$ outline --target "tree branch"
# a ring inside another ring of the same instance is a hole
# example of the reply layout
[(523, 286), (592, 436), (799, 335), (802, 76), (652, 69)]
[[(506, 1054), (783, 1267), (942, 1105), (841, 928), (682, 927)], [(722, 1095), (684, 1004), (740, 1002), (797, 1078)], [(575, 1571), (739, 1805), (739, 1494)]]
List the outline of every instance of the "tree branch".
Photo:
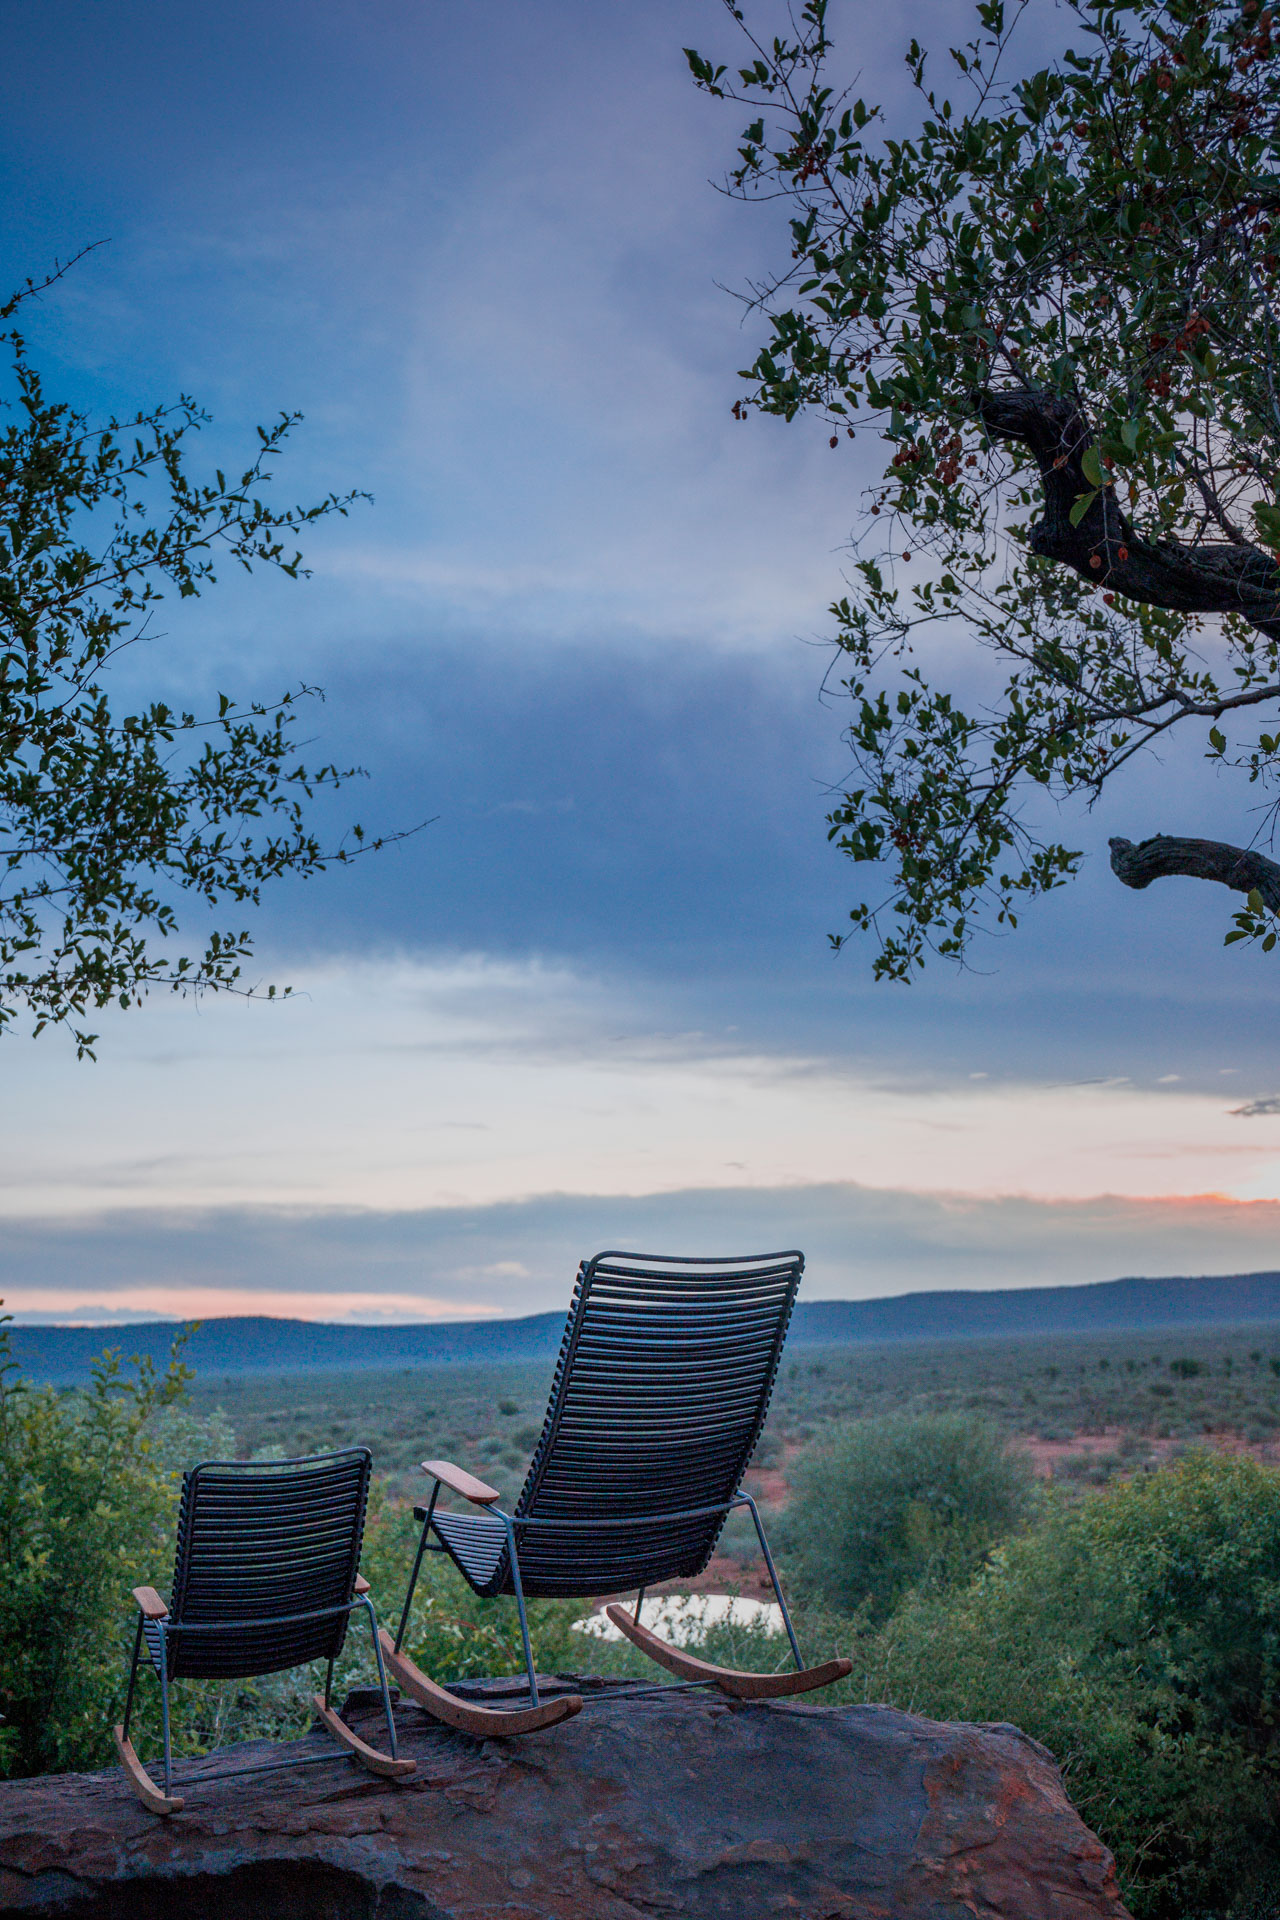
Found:
[(1127, 839), (1114, 837), (1109, 841), (1111, 869), (1124, 884), (1139, 891), (1161, 876), (1180, 875), (1217, 881), (1245, 895), (1257, 888), (1270, 912), (1280, 913), (1280, 864), (1255, 850), (1239, 848), (1224, 842), (1169, 836), (1160, 834), (1136, 844)]
[(1082, 470), (1082, 456), (1095, 443), (1092, 429), (1072, 401), (1031, 388), (980, 392), (974, 396), (975, 410), (991, 438), (1023, 443), (1038, 462), (1044, 498), (1044, 518), (1032, 528), (1029, 545), (1034, 553), (1073, 568), (1086, 580), (1139, 602), (1187, 613), (1237, 613), (1270, 638), (1280, 638), (1280, 566), (1267, 551), (1248, 544), (1206, 543), (1189, 546), (1171, 539), (1151, 543), (1139, 537), (1121, 509), (1110, 484), (1098, 494), (1076, 527), (1071, 524), (1070, 513), (1080, 495), (1095, 492)]

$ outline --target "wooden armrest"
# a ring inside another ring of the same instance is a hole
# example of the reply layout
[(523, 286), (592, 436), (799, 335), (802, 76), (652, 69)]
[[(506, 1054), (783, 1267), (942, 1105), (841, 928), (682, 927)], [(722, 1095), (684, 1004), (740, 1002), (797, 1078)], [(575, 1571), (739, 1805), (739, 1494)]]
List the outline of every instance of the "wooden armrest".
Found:
[(133, 1598), (146, 1619), (157, 1620), (167, 1618), (169, 1609), (154, 1589), (148, 1586), (133, 1589)]
[(354, 1592), (356, 1596), (361, 1596), (367, 1594), (370, 1590), (370, 1584), (361, 1573), (357, 1573), (354, 1582)]
[(475, 1504), (488, 1505), (498, 1501), (501, 1496), (498, 1491), (449, 1461), (429, 1460), (421, 1463), (423, 1470), (456, 1493)]

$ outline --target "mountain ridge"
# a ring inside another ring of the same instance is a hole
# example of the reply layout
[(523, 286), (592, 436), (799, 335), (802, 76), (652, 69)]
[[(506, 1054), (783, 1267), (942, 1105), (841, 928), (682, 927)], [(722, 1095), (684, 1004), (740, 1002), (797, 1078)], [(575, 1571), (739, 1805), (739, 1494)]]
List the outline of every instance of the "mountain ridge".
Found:
[[(932, 1291), (862, 1300), (801, 1301), (795, 1310), (788, 1342), (791, 1347), (912, 1341), (939, 1341), (1241, 1324), (1280, 1321), (1280, 1271), (1236, 1275), (1139, 1277), (1043, 1288)], [(529, 1362), (553, 1358), (565, 1320), (561, 1311), (508, 1319), (368, 1326), (244, 1316), (205, 1320), (192, 1336), (183, 1355), (202, 1376)], [(92, 1359), (110, 1347), (163, 1362), (182, 1323), (151, 1320), (110, 1326), (11, 1325), (7, 1330), (15, 1361), (33, 1379), (63, 1383), (83, 1377)]]

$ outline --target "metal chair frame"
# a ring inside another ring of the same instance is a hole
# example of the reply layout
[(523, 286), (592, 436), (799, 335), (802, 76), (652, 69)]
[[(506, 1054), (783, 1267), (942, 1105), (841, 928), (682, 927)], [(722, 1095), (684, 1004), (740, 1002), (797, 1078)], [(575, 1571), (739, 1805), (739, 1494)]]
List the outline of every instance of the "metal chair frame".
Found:
[[(237, 1621), (231, 1631), (293, 1624), (350, 1614), (360, 1608), (367, 1611), (378, 1673), (391, 1757), (397, 1758), (396, 1729), (374, 1607), (368, 1596), (360, 1595), (347, 1604), (290, 1615)], [(170, 1795), (172, 1785), (171, 1728), (167, 1647), (168, 1638), (200, 1633), (228, 1633), (225, 1623), (189, 1623), (156, 1621), (151, 1624), (159, 1636), (165, 1656), (159, 1664), (149, 1659), (145, 1664), (158, 1671), (161, 1688), (165, 1794)], [(127, 1740), (146, 1622), (140, 1613), (136, 1630), (122, 1730)], [(201, 1781), (247, 1772), (271, 1770), (235, 1768), (216, 1770), (201, 1769)], [(336, 1655), (328, 1659), (323, 1704), (331, 1706), (333, 1677)], [(338, 1752), (314, 1757), (327, 1760), (347, 1757)], [(284, 1760), (277, 1765), (303, 1764)], [(295, 1464), (275, 1461), (274, 1465)]]
[[(511, 1562), (513, 1591), (516, 1598), (531, 1704), (540, 1705), (515, 1535), (515, 1529), (577, 1527), (594, 1532), (601, 1527), (635, 1525), (635, 1519), (578, 1521), (514, 1516), (493, 1505), (486, 1509), (505, 1526)], [(709, 1517), (745, 1507), (750, 1511), (797, 1671), (805, 1671), (805, 1665), (754, 1498), (740, 1490), (732, 1499), (711, 1506), (687, 1509), (647, 1517), (671, 1520)], [(445, 1544), (428, 1540), (441, 1483), (437, 1478), (426, 1510), (414, 1509), (424, 1523), (393, 1648), (399, 1655), (408, 1623), (412, 1601), (425, 1552), (448, 1554)], [(710, 1686), (712, 1681), (668, 1683), (655, 1690), (670, 1691), (679, 1686)], [(639, 1588), (632, 1618), (637, 1624), (647, 1588)]]

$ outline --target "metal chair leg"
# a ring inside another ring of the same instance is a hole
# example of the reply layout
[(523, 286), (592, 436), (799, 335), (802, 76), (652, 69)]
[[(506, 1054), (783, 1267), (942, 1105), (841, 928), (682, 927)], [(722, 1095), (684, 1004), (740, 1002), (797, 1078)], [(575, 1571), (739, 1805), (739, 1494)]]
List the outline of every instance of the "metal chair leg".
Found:
[(161, 1645), (160, 1677), (161, 1681), (164, 1761), (164, 1790), (166, 1798), (172, 1795), (172, 1765), (167, 1644), (164, 1635), (163, 1623), (157, 1623), (160, 1629)]
[(766, 1538), (755, 1501), (750, 1495), (743, 1495), (743, 1502), (751, 1512), (762, 1553), (782, 1616), (797, 1669), (803, 1671), (805, 1666)]
[(122, 1736), (128, 1738), (132, 1707), (134, 1698), (139, 1659), (143, 1636), (143, 1616), (139, 1614), (135, 1638), (122, 1726)]
[(388, 1733), (389, 1750), (393, 1759), (397, 1757), (396, 1731), (381, 1643), (374, 1609), (367, 1597), (364, 1602), (369, 1618)]
[(513, 1525), (510, 1518), (504, 1514), (500, 1516), (506, 1532), (509, 1552), (511, 1557), (512, 1583), (517, 1605), (532, 1706), (536, 1708), (540, 1703), (527, 1620), (526, 1610)]
[(633, 1618), (636, 1623), (640, 1623), (642, 1606), (645, 1595), (646, 1589), (642, 1586), (638, 1591)]
[(395, 1652), (400, 1651), (407, 1627), (412, 1600), (427, 1545), (433, 1515), (441, 1484), (437, 1481), (433, 1488), (423, 1524), (417, 1552), (394, 1644)]

